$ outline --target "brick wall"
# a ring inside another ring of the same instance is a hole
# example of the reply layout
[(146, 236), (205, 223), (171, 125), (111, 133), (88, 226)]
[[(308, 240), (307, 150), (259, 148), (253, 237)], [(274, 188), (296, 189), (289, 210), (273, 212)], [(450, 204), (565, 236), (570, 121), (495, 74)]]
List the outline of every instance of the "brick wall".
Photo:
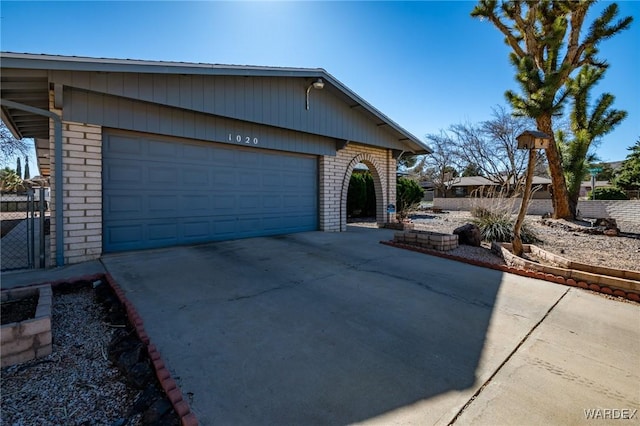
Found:
[(395, 220), (395, 214), (387, 213), (386, 206), (390, 203), (395, 204), (396, 190), (396, 161), (389, 150), (354, 144), (349, 144), (343, 149), (339, 150), (335, 156), (321, 156), (319, 164), (319, 190), (320, 194), (319, 207), (320, 229), (324, 231), (346, 231), (347, 218), (346, 211), (347, 192), (351, 175), (355, 166), (360, 163), (366, 163), (374, 178), (376, 197), (376, 219), (379, 225)]
[(578, 204), (578, 209), (582, 217), (593, 218), (613, 218), (619, 221), (624, 221), (636, 223), (640, 223), (640, 200), (581, 200)]
[[(99, 258), (102, 251), (102, 130), (100, 126), (62, 121), (63, 156), (62, 161), (63, 185), (64, 253), (64, 264), (76, 263)], [(53, 124), (51, 124), (50, 148), (51, 170), (51, 264), (55, 264), (57, 227), (54, 213), (58, 207), (55, 203), (56, 184), (55, 179), (56, 159), (54, 153), (54, 145)], [(61, 114), (61, 110), (55, 110), (51, 96), (50, 107), (53, 112)]]

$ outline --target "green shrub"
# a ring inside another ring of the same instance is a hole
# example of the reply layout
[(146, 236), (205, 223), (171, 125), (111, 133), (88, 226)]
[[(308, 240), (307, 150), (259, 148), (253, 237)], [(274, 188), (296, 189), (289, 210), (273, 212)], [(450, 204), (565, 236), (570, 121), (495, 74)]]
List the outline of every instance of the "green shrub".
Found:
[(372, 217), (376, 216), (376, 199), (374, 182), (372, 174), (369, 172), (364, 173), (366, 188), (366, 197), (365, 206), (363, 210), (363, 214), (367, 217)]
[(589, 193), (589, 199), (592, 200), (594, 199), (599, 200), (626, 200), (628, 199), (625, 192), (621, 189), (614, 187), (599, 187)]
[(411, 179), (401, 177), (397, 179), (396, 196), (396, 206), (397, 212), (400, 218), (406, 217), (406, 215), (410, 209), (421, 201), (424, 195), (424, 189), (415, 181)]
[(351, 216), (361, 216), (365, 206), (367, 194), (366, 187), (366, 180), (362, 173), (353, 173), (350, 180), (347, 197), (347, 213)]
[[(496, 214), (488, 212), (485, 216), (474, 218), (472, 222), (477, 225), (481, 232), (484, 241), (511, 242), (513, 239), (513, 233), (515, 222), (510, 215), (502, 214)], [(520, 235), (523, 243), (528, 244), (534, 243), (540, 241), (534, 231), (525, 222), (522, 226)]]

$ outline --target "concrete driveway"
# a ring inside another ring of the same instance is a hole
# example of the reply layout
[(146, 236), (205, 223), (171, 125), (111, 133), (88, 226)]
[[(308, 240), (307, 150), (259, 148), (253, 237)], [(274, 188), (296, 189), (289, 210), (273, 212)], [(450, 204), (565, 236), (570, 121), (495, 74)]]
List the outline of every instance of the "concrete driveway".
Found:
[(158, 348), (202, 424), (264, 425), (387, 424), (587, 424), (588, 409), (633, 410), (640, 409), (640, 307), (584, 291), (381, 245), (378, 241), (392, 238), (392, 231), (351, 227), (347, 233), (316, 232), (106, 256), (102, 262), (138, 309), (151, 340)]

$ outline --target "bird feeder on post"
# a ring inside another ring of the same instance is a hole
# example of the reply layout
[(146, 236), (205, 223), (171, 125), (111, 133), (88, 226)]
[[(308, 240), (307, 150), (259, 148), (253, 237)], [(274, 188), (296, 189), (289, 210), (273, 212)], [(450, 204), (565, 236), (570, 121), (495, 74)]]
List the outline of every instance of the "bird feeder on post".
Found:
[(528, 130), (523, 132), (523, 133), (516, 137), (518, 144), (518, 149), (547, 149), (549, 145), (550, 140), (550, 136), (542, 132)]
[(538, 149), (546, 149), (548, 148), (551, 137), (543, 132), (528, 130), (516, 137), (518, 145), (518, 149), (525, 149), (529, 150), (528, 165), (525, 177), (525, 184), (523, 196), (518, 216), (514, 228), (512, 244), (512, 250), (515, 255), (522, 256), (523, 250), (522, 240), (520, 235), (522, 226), (526, 213), (530, 196), (535, 162), (535, 151)]

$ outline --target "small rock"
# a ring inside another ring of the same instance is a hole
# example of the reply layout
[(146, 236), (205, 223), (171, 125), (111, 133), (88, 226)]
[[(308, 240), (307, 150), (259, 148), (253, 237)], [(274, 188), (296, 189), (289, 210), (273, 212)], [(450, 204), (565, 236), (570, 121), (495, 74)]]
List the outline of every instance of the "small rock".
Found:
[(163, 415), (169, 412), (172, 408), (171, 402), (164, 398), (160, 398), (155, 401), (144, 413), (142, 418), (143, 424), (149, 424), (153, 423), (158, 422)]
[(458, 235), (459, 239), (458, 240), (459, 244), (469, 245), (479, 247), (482, 239), (480, 229), (475, 225), (469, 223), (455, 229), (452, 233)]
[(151, 368), (147, 362), (138, 362), (125, 372), (126, 377), (129, 383), (133, 386), (139, 389), (144, 389), (148, 384), (155, 376), (154, 376)]
[(617, 223), (616, 219), (612, 218), (597, 218), (595, 221), (595, 226), (601, 226), (607, 228), (617, 228)]
[(155, 384), (149, 384), (141, 394), (136, 400), (129, 412), (129, 417), (142, 412), (146, 411), (155, 401), (163, 396)]
[(607, 229), (603, 232), (605, 236), (606, 235), (612, 237), (617, 237), (619, 234), (619, 232), (617, 228), (610, 228), (612, 229)]

